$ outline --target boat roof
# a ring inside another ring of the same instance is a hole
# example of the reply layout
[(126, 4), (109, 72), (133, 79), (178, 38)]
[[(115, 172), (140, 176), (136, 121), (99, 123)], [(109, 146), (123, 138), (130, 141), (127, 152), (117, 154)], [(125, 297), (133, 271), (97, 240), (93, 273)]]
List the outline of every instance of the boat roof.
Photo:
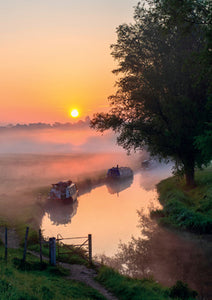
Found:
[(53, 186), (57, 185), (55, 186), (62, 187), (66, 187), (71, 185), (72, 183), (72, 181), (70, 180), (66, 181), (60, 181), (57, 183), (52, 184)]

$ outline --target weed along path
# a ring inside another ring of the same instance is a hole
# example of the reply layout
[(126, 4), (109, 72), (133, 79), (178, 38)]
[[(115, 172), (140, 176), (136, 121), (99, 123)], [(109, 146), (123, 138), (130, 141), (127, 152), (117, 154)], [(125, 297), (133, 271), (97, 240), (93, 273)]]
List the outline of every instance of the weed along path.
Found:
[[(111, 300), (119, 300), (103, 286), (96, 281), (95, 278), (97, 276), (97, 272), (95, 270), (85, 267), (87, 266), (76, 264), (71, 264), (60, 262), (58, 262), (59, 266), (69, 270), (71, 274), (66, 277), (67, 278), (71, 280), (74, 280), (82, 282), (96, 290), (103, 295), (106, 299)], [(27, 252), (38, 257), (40, 257), (38, 253), (34, 251), (28, 250)], [(45, 260), (49, 260), (49, 258), (43, 256), (44, 261)]]

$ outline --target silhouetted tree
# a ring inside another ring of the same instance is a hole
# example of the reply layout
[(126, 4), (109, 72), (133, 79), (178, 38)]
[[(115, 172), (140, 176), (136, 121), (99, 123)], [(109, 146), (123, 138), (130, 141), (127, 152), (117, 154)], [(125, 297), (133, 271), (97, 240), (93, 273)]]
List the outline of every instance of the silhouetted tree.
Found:
[(117, 42), (111, 46), (114, 59), (118, 61), (118, 67), (113, 73), (124, 75), (117, 82), (117, 93), (109, 97), (111, 108), (110, 113), (96, 113), (91, 123), (91, 127), (101, 131), (111, 128), (117, 133), (117, 142), (127, 150), (147, 148), (151, 155), (167, 159), (171, 158), (176, 162), (176, 166), (185, 172), (187, 186), (194, 186), (194, 170), (196, 165), (200, 167), (209, 162), (211, 156), (202, 155), (202, 151), (195, 143), (195, 137), (204, 135), (211, 117), (210, 103), (211, 85), (212, 80), (211, 71), (211, 18), (210, 1), (186, 0), (152, 0), (136, 6), (134, 16), (134, 23), (120, 25), (117, 29)]

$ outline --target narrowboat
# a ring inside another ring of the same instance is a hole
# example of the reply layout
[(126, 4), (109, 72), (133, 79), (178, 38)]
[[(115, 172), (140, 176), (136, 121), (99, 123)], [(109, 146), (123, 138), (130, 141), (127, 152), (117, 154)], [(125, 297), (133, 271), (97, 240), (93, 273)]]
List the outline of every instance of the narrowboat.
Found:
[(78, 191), (76, 184), (69, 180), (67, 181), (61, 181), (52, 185), (52, 187), (50, 191), (50, 199), (55, 200), (73, 201), (71, 202), (77, 201)]
[(110, 179), (124, 179), (128, 178), (133, 177), (133, 172), (131, 168), (127, 167), (120, 167), (117, 165), (118, 166), (109, 169), (107, 173), (107, 178)]

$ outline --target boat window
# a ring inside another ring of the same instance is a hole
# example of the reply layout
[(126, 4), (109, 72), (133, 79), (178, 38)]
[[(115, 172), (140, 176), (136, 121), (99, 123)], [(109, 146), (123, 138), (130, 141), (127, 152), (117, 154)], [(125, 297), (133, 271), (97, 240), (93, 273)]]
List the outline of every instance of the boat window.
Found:
[(73, 187), (72, 185), (69, 189), (70, 193), (72, 193), (76, 192), (76, 189), (75, 184)]

